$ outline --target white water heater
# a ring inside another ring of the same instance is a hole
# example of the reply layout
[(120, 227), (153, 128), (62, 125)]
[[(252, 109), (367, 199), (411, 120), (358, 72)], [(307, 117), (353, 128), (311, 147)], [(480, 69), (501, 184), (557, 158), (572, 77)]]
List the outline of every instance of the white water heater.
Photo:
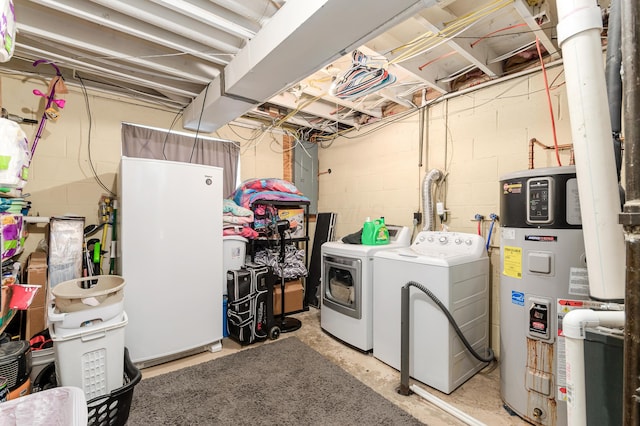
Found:
[(581, 306), (588, 299), (589, 289), (575, 166), (566, 166), (520, 171), (501, 177), (501, 204), (500, 209), (501, 239), (500, 256), (501, 278), (500, 284), (501, 396), (506, 406), (524, 419), (537, 425), (566, 425), (566, 385), (564, 365), (564, 338), (562, 334), (562, 318), (568, 311)]

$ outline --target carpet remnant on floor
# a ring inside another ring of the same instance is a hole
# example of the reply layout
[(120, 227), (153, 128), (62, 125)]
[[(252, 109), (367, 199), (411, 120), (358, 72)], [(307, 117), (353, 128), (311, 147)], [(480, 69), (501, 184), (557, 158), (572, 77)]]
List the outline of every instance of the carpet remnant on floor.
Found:
[(155, 425), (306, 425), (418, 425), (423, 424), (298, 339), (293, 336), (264, 344), (213, 360), (158, 376), (143, 380), (135, 387), (128, 426)]

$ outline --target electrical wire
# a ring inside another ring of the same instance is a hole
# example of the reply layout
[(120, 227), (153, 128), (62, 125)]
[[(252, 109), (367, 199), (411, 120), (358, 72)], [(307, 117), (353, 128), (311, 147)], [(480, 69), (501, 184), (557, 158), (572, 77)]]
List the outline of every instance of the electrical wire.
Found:
[[(525, 23), (518, 23), (520, 24), (511, 25), (491, 32), (479, 38), (470, 44), (472, 48), (479, 43), (484, 40), (491, 37), (496, 35), (497, 33), (524, 26), (525, 26), (529, 25)], [(513, 34), (512, 32), (510, 35)]]
[(164, 160), (168, 160), (167, 156), (166, 155), (165, 150), (169, 135), (175, 124), (177, 120), (182, 114), (184, 110), (179, 110), (174, 117), (171, 123), (169, 128), (166, 133), (165, 136), (162, 146), (162, 152)]
[(557, 135), (553, 110), (550, 93), (549, 85), (545, 66), (541, 51), (540, 42), (538, 37), (536, 37), (536, 46), (539, 58), (541, 64), (543, 77), (544, 81), (547, 98), (551, 121), (553, 136), (555, 151), (555, 155), (558, 165), (558, 166), (562, 166), (559, 154), (559, 150), (558, 146)]
[(191, 163), (192, 161), (193, 155), (198, 142), (198, 137), (200, 130), (201, 123), (206, 103), (206, 101), (209, 89), (211, 83), (210, 83), (206, 86), (202, 104), (201, 111), (200, 112), (198, 122), (194, 139), (194, 141), (188, 162)]
[(399, 63), (413, 58), (421, 54), (425, 53), (454, 38), (470, 28), (485, 18), (513, 3), (515, 0), (495, 0), (480, 9), (457, 18), (449, 23), (441, 30), (436, 33), (430, 31), (393, 50), (388, 53), (402, 52), (388, 63), (392, 64)]
[(101, 187), (113, 197), (116, 197), (116, 194), (112, 191), (102, 182), (97, 173), (93, 165), (92, 157), (91, 152), (91, 143), (92, 121), (92, 117), (90, 105), (87, 91), (83, 81), (79, 74), (76, 75), (81, 85), (82, 91), (84, 97), (86, 109), (88, 117), (89, 124), (88, 129), (87, 140), (88, 162), (95, 180), (99, 185)]

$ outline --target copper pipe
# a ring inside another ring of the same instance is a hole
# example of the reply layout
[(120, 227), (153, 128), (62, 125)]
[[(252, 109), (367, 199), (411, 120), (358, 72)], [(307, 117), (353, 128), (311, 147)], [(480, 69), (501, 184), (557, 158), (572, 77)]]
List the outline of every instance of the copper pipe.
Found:
[[(529, 169), (534, 169), (534, 146), (537, 145), (546, 150), (552, 149), (556, 149), (554, 145), (546, 145), (535, 138), (532, 138), (529, 142)], [(571, 155), (570, 164), (573, 165), (574, 164), (573, 144), (563, 144), (558, 146), (557, 150), (561, 151), (566, 150), (571, 150)]]

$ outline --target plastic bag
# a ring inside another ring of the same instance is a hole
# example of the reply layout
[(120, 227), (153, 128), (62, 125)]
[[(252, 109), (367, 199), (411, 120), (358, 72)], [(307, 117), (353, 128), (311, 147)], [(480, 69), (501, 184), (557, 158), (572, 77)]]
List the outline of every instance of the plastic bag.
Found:
[(24, 132), (17, 123), (4, 118), (0, 118), (0, 187), (22, 189), (27, 182), (30, 162), (30, 152), (28, 148), (28, 140)]

